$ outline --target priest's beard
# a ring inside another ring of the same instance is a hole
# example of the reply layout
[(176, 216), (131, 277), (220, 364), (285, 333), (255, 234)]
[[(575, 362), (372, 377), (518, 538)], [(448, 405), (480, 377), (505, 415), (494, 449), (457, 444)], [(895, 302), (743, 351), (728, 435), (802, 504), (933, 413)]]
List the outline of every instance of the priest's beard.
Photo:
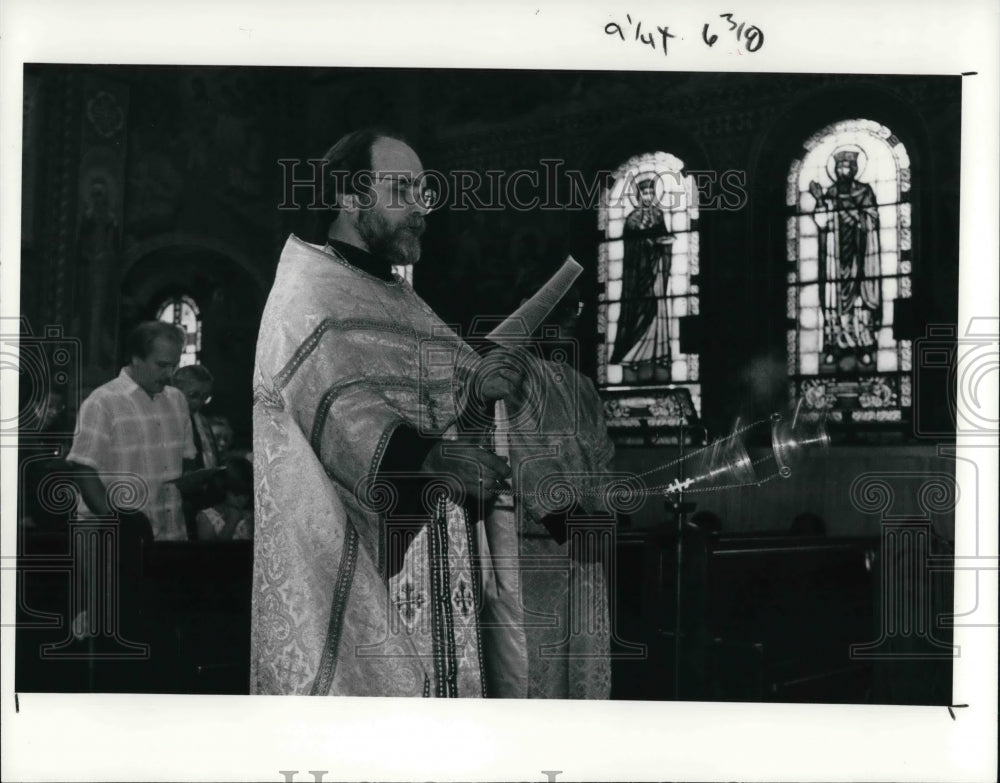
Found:
[(359, 212), (357, 228), (359, 234), (372, 254), (387, 261), (391, 265), (410, 265), (419, 261), (421, 253), (420, 239), (425, 227), (423, 216), (415, 216), (394, 228), (388, 222), (382, 214), (372, 209), (366, 209)]

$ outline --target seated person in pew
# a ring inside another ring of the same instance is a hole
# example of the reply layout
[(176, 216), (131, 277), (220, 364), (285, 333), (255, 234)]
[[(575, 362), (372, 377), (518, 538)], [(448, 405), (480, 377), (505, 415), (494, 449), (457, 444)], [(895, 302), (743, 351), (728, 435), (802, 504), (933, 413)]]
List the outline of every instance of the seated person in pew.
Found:
[[(171, 385), (180, 390), (187, 400), (196, 452), (194, 469), (204, 471), (217, 468), (221, 463), (221, 456), (210, 423), (204, 413), (204, 406), (211, 401), (214, 379), (207, 367), (198, 363), (177, 368), (171, 380)], [(196, 516), (201, 510), (209, 507), (220, 501), (221, 496), (210, 479), (211, 475), (205, 472), (203, 480), (182, 488), (184, 515), (190, 540), (196, 538)]]
[(218, 414), (210, 417), (210, 424), (219, 449), (220, 460), (224, 460), (229, 457), (242, 457), (253, 463), (252, 450), (244, 443), (237, 442), (235, 438), (235, 431), (228, 417)]
[(228, 454), (232, 447), (234, 438), (234, 431), (232, 426), (227, 417), (223, 415), (213, 415), (210, 419), (210, 424), (217, 446), (219, 454), (224, 456)]
[(250, 540), (253, 536), (253, 472), (251, 464), (245, 459), (237, 457), (230, 457), (224, 461), (223, 471), (219, 476), (219, 482), (224, 493), (224, 500), (216, 505), (202, 510), (196, 516), (198, 541)]

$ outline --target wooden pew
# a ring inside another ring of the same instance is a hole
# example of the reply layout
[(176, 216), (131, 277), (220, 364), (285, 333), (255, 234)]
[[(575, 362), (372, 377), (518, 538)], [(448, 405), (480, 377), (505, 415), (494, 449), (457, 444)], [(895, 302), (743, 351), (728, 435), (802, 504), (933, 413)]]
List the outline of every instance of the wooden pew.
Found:
[[(212, 694), (240, 694), (248, 692), (252, 555), (252, 542), (157, 542), (143, 547), (137, 581), (129, 584), (102, 581), (99, 590), (110, 587), (141, 610), (138, 620), (119, 617), (101, 617), (99, 636), (76, 642), (69, 631), (76, 605), (71, 592), (74, 579), (71, 534), (70, 529), (23, 532), (19, 540), (15, 686), (24, 692), (132, 692)], [(147, 654), (135, 655), (134, 646), (147, 646)]]
[(253, 549), (252, 541), (228, 541), (224, 542), (156, 542), (144, 552), (143, 575), (148, 607), (172, 630), (177, 653), (176, 675), (185, 685), (183, 693), (246, 694), (249, 688), (250, 626)]
[[(693, 546), (690, 607), (703, 607), (702, 619), (696, 617), (684, 626), (707, 631), (701, 639), (694, 633), (687, 651), (698, 655), (697, 641), (707, 642), (708, 665), (701, 692), (707, 697), (760, 701), (807, 702), (862, 702), (870, 699), (871, 665), (852, 659), (849, 645), (871, 641), (875, 623), (875, 569), (878, 540), (862, 538), (801, 538), (749, 535), (707, 536), (703, 550)], [(753, 676), (736, 679), (731, 675), (742, 670)]]
[(874, 639), (878, 539), (863, 538), (798, 538), (768, 534), (705, 534), (693, 526), (686, 527), (683, 544), (678, 688), (673, 687), (676, 616), (676, 533), (668, 528), (620, 533), (616, 549), (618, 575), (614, 599), (615, 623), (649, 645), (650, 657), (641, 663), (614, 661), (614, 697), (618, 698), (807, 702), (860, 702), (871, 698), (871, 664), (851, 659), (848, 647)]

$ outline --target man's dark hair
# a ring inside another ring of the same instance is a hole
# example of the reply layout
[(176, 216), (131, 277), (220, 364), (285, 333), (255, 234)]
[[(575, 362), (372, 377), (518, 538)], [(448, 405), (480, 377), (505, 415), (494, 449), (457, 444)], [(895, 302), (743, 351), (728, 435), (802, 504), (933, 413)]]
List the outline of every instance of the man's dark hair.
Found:
[(691, 523), (699, 528), (705, 533), (718, 533), (722, 531), (722, 519), (716, 514), (709, 510), (700, 510), (693, 514), (691, 518)]
[(339, 139), (325, 154), (322, 159), (327, 162), (324, 169), (326, 180), (325, 203), (329, 204), (335, 218), (339, 210), (338, 196), (358, 193), (358, 176), (373, 171), (372, 148), (375, 142), (382, 138), (386, 138), (408, 143), (402, 135), (393, 131), (378, 127), (367, 127), (350, 132)]
[(152, 350), (154, 341), (159, 338), (167, 339), (179, 346), (183, 346), (185, 342), (185, 333), (181, 328), (173, 324), (162, 321), (147, 321), (139, 324), (128, 334), (125, 344), (128, 359), (135, 358), (143, 359), (147, 358)]
[(817, 514), (810, 512), (803, 512), (796, 515), (793, 519), (790, 529), (791, 535), (810, 536), (824, 536), (826, 533), (826, 527), (824, 519)]
[(174, 373), (172, 379), (174, 383), (197, 382), (197, 383), (214, 384), (214, 377), (205, 365), (196, 364), (179, 367)]

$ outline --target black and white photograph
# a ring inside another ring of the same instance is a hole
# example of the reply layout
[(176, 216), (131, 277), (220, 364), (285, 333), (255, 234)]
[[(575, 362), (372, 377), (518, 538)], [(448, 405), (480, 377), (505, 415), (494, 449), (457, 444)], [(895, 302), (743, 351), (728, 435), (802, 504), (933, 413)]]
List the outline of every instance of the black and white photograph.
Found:
[[(56, 50), (23, 35), (4, 59), (3, 360), (3, 714), (21, 749), (9, 779), (357, 780), (988, 779), (996, 731), (997, 155), (995, 106), (979, 106), (984, 87), (996, 86), (996, 52), (956, 48), (896, 64), (845, 44), (864, 7), (847, 2), (840, 27), (821, 34), (753, 3), (734, 7), (494, 8), (473, 28), (467, 10), (431, 5), (410, 36), (370, 10), (345, 13), (345, 29), (385, 41), (372, 50), (337, 28), (338, 11), (308, 4), (298, 21), (215, 10), (198, 35), (145, 56), (123, 30), (107, 33), (122, 48)], [(999, 22), (972, 2), (940, 39)], [(919, 43), (917, 22), (871, 11), (869, 23)], [(62, 774), (45, 755), (61, 745), (91, 759)], [(580, 38), (564, 59), (527, 54)], [(19, 7), (17, 31), (46, 29)], [(818, 65), (794, 62), (815, 41)]]

